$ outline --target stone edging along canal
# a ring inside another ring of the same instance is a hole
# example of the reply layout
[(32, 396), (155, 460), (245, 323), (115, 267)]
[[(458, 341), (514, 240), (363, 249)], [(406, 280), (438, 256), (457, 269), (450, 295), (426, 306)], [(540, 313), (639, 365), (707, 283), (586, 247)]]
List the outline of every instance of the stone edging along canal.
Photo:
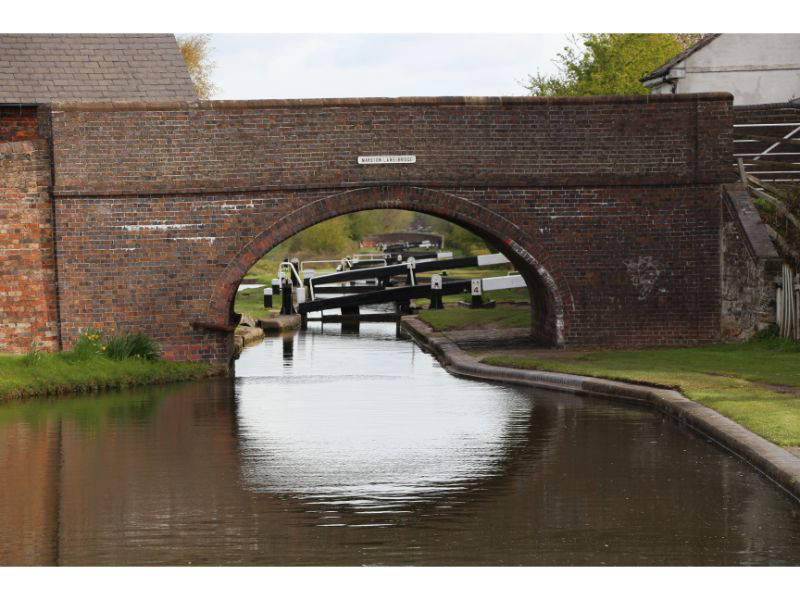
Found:
[(406, 316), (401, 319), (401, 326), (422, 348), (431, 352), (449, 373), (472, 378), (570, 392), (578, 395), (598, 397), (648, 406), (705, 435), (761, 472), (800, 502), (800, 459), (784, 449), (766, 440), (713, 410), (688, 399), (676, 391), (591, 377), (488, 365), (478, 362), (446, 336), (436, 332), (422, 321), (412, 316)]

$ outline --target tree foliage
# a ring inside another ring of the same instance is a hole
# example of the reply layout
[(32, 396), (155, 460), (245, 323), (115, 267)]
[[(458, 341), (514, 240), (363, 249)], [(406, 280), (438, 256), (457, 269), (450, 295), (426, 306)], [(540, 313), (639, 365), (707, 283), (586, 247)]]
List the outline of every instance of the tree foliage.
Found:
[(351, 238), (356, 241), (361, 241), (370, 234), (403, 231), (408, 229), (414, 217), (414, 213), (410, 211), (393, 209), (377, 209), (356, 212), (345, 216), (348, 223)]
[(431, 215), (417, 213), (415, 223), (431, 229), (435, 232), (444, 236), (444, 244), (447, 249), (455, 251), (465, 255), (482, 254), (492, 250), (490, 246), (484, 239), (454, 223)]
[(537, 75), (529, 77), (527, 88), (532, 96), (542, 96), (638, 95), (650, 93), (641, 83), (640, 78), (665, 63), (700, 38), (701, 34), (637, 33), (615, 33), (611, 34), (584, 34), (571, 38), (572, 45), (564, 47), (554, 60), (559, 72), (556, 76)]
[(210, 58), (211, 49), (209, 45), (211, 37), (207, 34), (196, 34), (177, 38), (178, 45), (198, 97), (203, 100), (208, 100), (215, 93), (219, 91), (219, 87), (212, 82), (211, 75), (216, 65)]
[(339, 217), (321, 222), (300, 232), (288, 240), (288, 249), (291, 254), (308, 253), (316, 255), (329, 254), (335, 256), (343, 255), (351, 250), (351, 241), (348, 224), (345, 218)]

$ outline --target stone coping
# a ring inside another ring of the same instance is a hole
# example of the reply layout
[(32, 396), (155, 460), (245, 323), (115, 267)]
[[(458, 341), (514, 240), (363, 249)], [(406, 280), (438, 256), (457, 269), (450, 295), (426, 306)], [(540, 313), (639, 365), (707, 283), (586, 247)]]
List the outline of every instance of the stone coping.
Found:
[(775, 260), (781, 260), (772, 242), (767, 230), (744, 185), (740, 183), (723, 184), (723, 198), (730, 204), (738, 226), (744, 237), (752, 257), (756, 259)]
[(709, 92), (705, 93), (620, 96), (546, 97), (528, 96), (450, 96), (404, 97), (338, 98), (231, 100), (193, 101), (114, 101), (92, 102), (54, 102), (49, 105), (53, 112), (158, 111), (170, 111), (200, 109), (206, 110), (281, 108), (397, 106), (418, 105), (500, 106), (515, 105), (563, 105), (622, 104), (644, 104), (725, 100), (733, 102), (732, 94), (725, 92)]
[(438, 333), (413, 315), (401, 318), (401, 327), (422, 347), (430, 351), (450, 373), (476, 379), (515, 384), (633, 403), (650, 407), (703, 434), (759, 471), (800, 502), (800, 457), (764, 439), (735, 422), (711, 409), (688, 399), (675, 390), (626, 383), (592, 377), (488, 365), (478, 362), (445, 335)]

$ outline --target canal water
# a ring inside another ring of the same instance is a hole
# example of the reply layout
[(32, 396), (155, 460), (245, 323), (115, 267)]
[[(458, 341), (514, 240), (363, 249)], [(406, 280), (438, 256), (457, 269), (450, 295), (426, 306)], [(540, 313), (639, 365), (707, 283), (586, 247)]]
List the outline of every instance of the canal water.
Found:
[(452, 377), (413, 343), (397, 337), (395, 323), (363, 323), (357, 331), (342, 331), (342, 325), (312, 323), (307, 331), (274, 338), (244, 350), (236, 365), (236, 378), (3, 406), (0, 414), (0, 564), (89, 565), (232, 565), (800, 565), (800, 505), (757, 473), (716, 446), (654, 413), (627, 405), (531, 389), (485, 383)]

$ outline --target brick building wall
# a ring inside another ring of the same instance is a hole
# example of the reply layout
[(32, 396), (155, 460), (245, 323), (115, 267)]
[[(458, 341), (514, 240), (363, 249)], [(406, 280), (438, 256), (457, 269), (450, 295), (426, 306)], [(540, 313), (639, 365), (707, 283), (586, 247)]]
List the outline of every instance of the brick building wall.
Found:
[[(64, 343), (69, 348), (82, 327), (93, 326), (112, 331), (142, 330), (156, 337), (170, 357), (224, 362), (230, 355), (230, 309), (237, 283), (255, 261), (277, 243), (312, 224), (349, 211), (380, 207), (417, 210), (453, 220), (490, 239), (509, 256), (531, 287), (535, 339), (574, 346), (703, 343), (719, 338), (720, 232), (720, 182), (729, 179), (731, 146), (731, 96), (708, 94), (694, 96), (559, 99), (517, 98), (214, 102), (210, 103), (54, 105), (52, 115), (61, 318)], [(358, 166), (357, 155), (415, 154), (415, 164)]]
[(39, 138), (38, 129), (37, 108), (30, 106), (22, 106), (8, 107), (0, 106), (0, 142), (7, 142), (31, 140)]
[(53, 244), (52, 202), (49, 194), (50, 166), (47, 144), (44, 140), (0, 142), (0, 352), (27, 352), (34, 343), (40, 349), (58, 349), (57, 306)]

